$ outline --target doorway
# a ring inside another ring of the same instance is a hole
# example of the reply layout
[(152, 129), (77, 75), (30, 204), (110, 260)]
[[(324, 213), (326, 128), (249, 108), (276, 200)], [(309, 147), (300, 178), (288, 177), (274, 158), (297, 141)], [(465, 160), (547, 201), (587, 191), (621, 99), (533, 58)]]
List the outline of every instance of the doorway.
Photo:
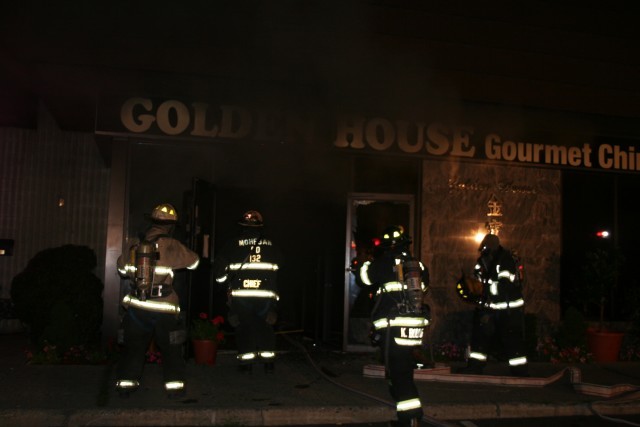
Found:
[(374, 239), (380, 236), (385, 228), (391, 225), (402, 225), (406, 229), (409, 236), (414, 236), (414, 196), (405, 194), (361, 193), (352, 193), (348, 196), (345, 259), (344, 310), (343, 351), (374, 351), (374, 347), (370, 345), (369, 334), (371, 326), (370, 317), (375, 295), (368, 289), (357, 283), (353, 266), (355, 261), (360, 265), (367, 260), (371, 260), (373, 253)]

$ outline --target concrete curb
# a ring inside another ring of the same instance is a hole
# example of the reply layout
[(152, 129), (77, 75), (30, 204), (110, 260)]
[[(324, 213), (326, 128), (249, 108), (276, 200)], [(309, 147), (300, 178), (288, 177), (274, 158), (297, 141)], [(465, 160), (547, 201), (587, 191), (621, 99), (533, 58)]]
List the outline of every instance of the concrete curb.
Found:
[(43, 426), (54, 427), (108, 426), (213, 426), (217, 425), (236, 426), (271, 426), (332, 424), (365, 423), (378, 423), (395, 419), (395, 411), (391, 408), (381, 406), (377, 407), (330, 406), (324, 407), (310, 406), (308, 407), (293, 407), (254, 409), (231, 408), (226, 409), (101, 409), (64, 411), (60, 410), (8, 410), (0, 411), (0, 426), (23, 427)]
[(506, 419), (529, 418), (560, 417), (606, 415), (635, 415), (640, 414), (640, 401), (630, 402), (589, 402), (574, 404), (563, 404), (551, 403), (547, 404), (513, 403), (464, 405), (458, 404), (446, 404), (424, 405), (425, 416), (437, 419), (452, 421), (470, 419)]
[[(212, 409), (114, 409), (50, 410), (26, 409), (6, 410), (0, 411), (0, 426), (23, 427), (41, 426), (58, 427), (103, 426), (182, 426), (186, 427), (223, 425), (232, 426), (271, 426), (366, 423), (378, 423), (395, 420), (395, 410), (386, 405), (374, 406), (302, 406), (256, 409), (234, 408)], [(425, 416), (437, 420), (455, 421), (469, 419), (505, 419), (604, 415), (613, 416), (640, 414), (640, 401), (626, 400), (614, 402), (590, 402), (575, 404), (531, 404), (527, 403), (475, 404), (431, 404), (424, 407)]]

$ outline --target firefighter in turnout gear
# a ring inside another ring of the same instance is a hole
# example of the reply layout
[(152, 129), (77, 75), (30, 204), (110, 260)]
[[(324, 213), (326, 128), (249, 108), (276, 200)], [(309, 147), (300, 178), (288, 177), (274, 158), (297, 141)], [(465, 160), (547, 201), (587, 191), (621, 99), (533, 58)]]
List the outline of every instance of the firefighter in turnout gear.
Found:
[(473, 275), (482, 285), (480, 295), (475, 299), (476, 307), (474, 314), (470, 347), (469, 346), (467, 366), (459, 373), (482, 374), (488, 358), (493, 342), (499, 343), (508, 361), (512, 376), (529, 377), (527, 358), (525, 354), (524, 333), (524, 302), (522, 288), (522, 277), (513, 253), (501, 246), (498, 236), (493, 234), (487, 234), (478, 248), (480, 255), (475, 265)]
[(215, 261), (214, 269), (217, 282), (228, 289), (229, 301), (228, 322), (235, 330), (239, 370), (244, 373), (251, 373), (253, 364), (262, 362), (266, 373), (274, 372), (274, 362), (276, 354), (276, 341), (273, 326), (277, 319), (277, 302), (279, 298), (277, 284), (277, 276), (280, 259), (280, 252), (270, 239), (263, 235), (263, 217), (257, 210), (246, 211), (239, 221), (240, 233), (223, 247)]
[(172, 286), (175, 269), (195, 269), (199, 263), (199, 256), (177, 240), (171, 237), (178, 219), (175, 207), (165, 203), (155, 207), (150, 216), (151, 224), (141, 240), (133, 239), (129, 244), (127, 249), (117, 260), (118, 273), (123, 277), (130, 279), (130, 290), (122, 301), (125, 311), (122, 323), (124, 350), (118, 365), (116, 388), (122, 397), (127, 397), (139, 387), (147, 350), (153, 338), (162, 353), (163, 359), (162, 364), (165, 390), (169, 398), (181, 397), (185, 392), (185, 361), (183, 355), (183, 345), (186, 340), (186, 331), (184, 319), (180, 312), (179, 298)]
[(374, 307), (371, 314), (373, 327), (372, 336), (372, 344), (380, 347), (389, 386), (389, 391), (396, 404), (397, 419), (400, 426), (416, 426), (423, 415), (422, 404), (413, 377), (416, 364), (413, 351), (421, 346), (425, 327), (429, 324), (427, 309), (423, 304), (423, 296), (427, 291), (429, 283), (428, 269), (410, 253), (409, 248), (412, 240), (405, 234), (402, 226), (391, 226), (385, 230), (380, 241), (380, 250), (373, 260), (364, 262), (358, 272), (359, 279), (365, 285), (378, 287)]

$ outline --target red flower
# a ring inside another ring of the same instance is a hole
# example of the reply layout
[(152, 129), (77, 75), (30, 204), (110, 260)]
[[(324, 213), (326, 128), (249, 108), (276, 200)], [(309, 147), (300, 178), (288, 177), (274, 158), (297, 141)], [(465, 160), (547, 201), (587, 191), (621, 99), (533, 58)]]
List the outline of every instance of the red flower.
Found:
[(224, 318), (221, 316), (217, 316), (211, 319), (210, 320), (206, 313), (200, 313), (198, 318), (193, 320), (190, 332), (191, 339), (198, 339), (213, 340), (217, 342), (221, 342), (224, 341), (224, 332), (220, 327), (224, 322)]

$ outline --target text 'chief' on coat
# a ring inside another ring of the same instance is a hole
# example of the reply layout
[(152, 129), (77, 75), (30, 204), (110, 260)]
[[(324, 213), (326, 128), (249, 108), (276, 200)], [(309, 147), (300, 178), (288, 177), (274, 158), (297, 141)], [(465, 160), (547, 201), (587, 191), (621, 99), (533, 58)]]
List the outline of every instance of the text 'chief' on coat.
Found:
[(277, 303), (279, 299), (277, 277), (281, 259), (280, 251), (270, 238), (264, 235), (264, 224), (262, 215), (257, 211), (251, 210), (244, 213), (238, 223), (240, 229), (238, 235), (225, 244), (214, 262), (214, 270), (216, 274), (216, 281), (227, 288), (229, 297), (228, 303), (229, 307), (228, 322), (234, 327), (238, 354), (239, 368), (241, 372), (251, 372), (254, 363), (262, 362), (267, 373), (273, 372), (276, 353), (275, 333), (273, 327), (277, 319)]

